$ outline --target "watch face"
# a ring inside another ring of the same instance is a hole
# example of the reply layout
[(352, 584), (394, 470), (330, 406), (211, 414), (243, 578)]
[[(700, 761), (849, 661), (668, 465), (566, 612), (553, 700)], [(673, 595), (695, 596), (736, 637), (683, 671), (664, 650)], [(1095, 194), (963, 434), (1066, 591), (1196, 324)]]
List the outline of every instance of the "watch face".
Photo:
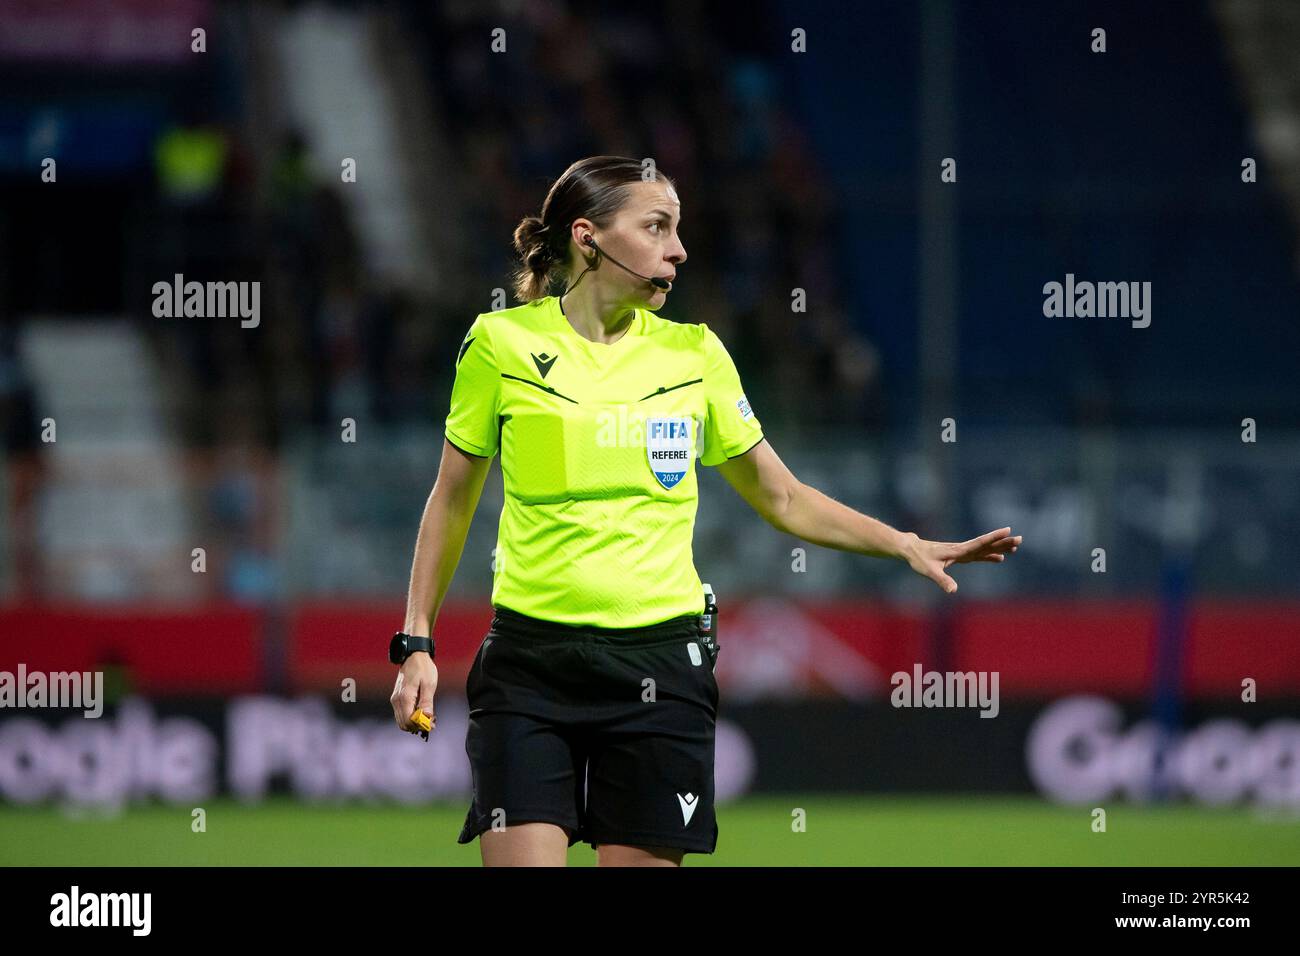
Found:
[(404, 634), (396, 633), (390, 643), (390, 662), (395, 663), (402, 663), (407, 655), (406, 650), (406, 639)]

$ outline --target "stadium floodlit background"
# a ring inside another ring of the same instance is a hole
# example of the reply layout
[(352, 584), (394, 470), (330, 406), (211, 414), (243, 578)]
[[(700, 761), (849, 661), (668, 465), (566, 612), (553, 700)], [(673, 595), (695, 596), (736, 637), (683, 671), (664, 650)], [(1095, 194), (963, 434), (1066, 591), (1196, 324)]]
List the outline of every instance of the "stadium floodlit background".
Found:
[[(761, 0), (735, 11), (710, 3), (220, 3), (213, 0), (9, 0), (0, 18), (0, 671), (102, 671), (108, 704), (94, 721), (73, 710), (0, 709), (0, 863), (478, 864), (478, 847), (454, 842), (470, 796), (463, 678), (487, 624), (501, 472), (495, 466), (439, 621), (438, 729), (427, 744), (392, 725), (387, 639), (401, 625), (415, 533), (439, 460), (456, 348), (474, 316), (504, 304), (513, 227), (571, 161), (599, 152), (651, 158), (679, 182), (687, 263), (662, 315), (715, 328), (731, 351), (770, 441), (800, 479), (894, 526), (953, 541), (1009, 524), (1025, 543), (1007, 564), (959, 566), (955, 598), (900, 565), (805, 545), (766, 526), (711, 469), (702, 468), (696, 566), (721, 596), (718, 853), (687, 864), (1265, 864), (1300, 860), (1300, 387), (1300, 6), (1289, 2), (815, 4)], [(891, 675), (916, 668), (998, 675), (998, 709), (893, 707)], [(260, 283), (258, 319), (158, 315), (154, 284), (183, 281)], [(1045, 315), (1050, 282), (1150, 283), (1146, 317)]]

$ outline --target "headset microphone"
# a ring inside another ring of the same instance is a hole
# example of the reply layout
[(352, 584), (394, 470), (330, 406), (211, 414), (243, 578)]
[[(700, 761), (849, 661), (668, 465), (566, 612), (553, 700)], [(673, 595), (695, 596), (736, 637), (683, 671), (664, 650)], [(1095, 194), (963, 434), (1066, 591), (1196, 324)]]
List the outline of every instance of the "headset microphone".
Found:
[(653, 285), (660, 290), (667, 290), (670, 285), (668, 280), (661, 277), (649, 277), (638, 274), (601, 250), (592, 236), (589, 235), (584, 238), (584, 242), (596, 249), (598, 253), (608, 259), (616, 265), (633, 275)]

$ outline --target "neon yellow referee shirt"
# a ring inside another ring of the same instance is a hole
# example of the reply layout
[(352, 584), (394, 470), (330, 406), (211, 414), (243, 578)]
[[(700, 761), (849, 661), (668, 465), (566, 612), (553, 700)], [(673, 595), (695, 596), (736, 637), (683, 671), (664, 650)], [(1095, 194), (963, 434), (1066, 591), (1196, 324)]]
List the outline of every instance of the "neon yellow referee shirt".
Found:
[(762, 427), (745, 396), (734, 364), (719, 337), (704, 324), (676, 323), (639, 308), (628, 330), (612, 345), (585, 340), (569, 323), (554, 295), (516, 307), (477, 315), (460, 347), (445, 432), (448, 441), (470, 454), (489, 458), (500, 451), (505, 495), (498, 531), (492, 603), (530, 616), (561, 623), (607, 627), (639, 627), (703, 610), (702, 583), (694, 566), (692, 544), (698, 497), (695, 461), (712, 466), (748, 451), (763, 438)]

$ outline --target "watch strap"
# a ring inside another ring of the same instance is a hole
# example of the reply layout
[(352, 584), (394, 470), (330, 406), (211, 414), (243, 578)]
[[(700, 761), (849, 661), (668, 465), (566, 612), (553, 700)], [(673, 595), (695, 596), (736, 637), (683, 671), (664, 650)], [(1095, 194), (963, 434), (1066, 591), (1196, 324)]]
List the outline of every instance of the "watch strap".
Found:
[(433, 658), (435, 650), (435, 643), (432, 637), (406, 635), (407, 656), (414, 652), (423, 651), (428, 652)]
[[(401, 665), (413, 652), (424, 651), (429, 653), (430, 657), (434, 658), (436, 645), (432, 636), (420, 636), (410, 635), (400, 631), (395, 633), (390, 643), (390, 651), (389, 658), (391, 663)], [(398, 651), (399, 646), (403, 649), (404, 653)]]

